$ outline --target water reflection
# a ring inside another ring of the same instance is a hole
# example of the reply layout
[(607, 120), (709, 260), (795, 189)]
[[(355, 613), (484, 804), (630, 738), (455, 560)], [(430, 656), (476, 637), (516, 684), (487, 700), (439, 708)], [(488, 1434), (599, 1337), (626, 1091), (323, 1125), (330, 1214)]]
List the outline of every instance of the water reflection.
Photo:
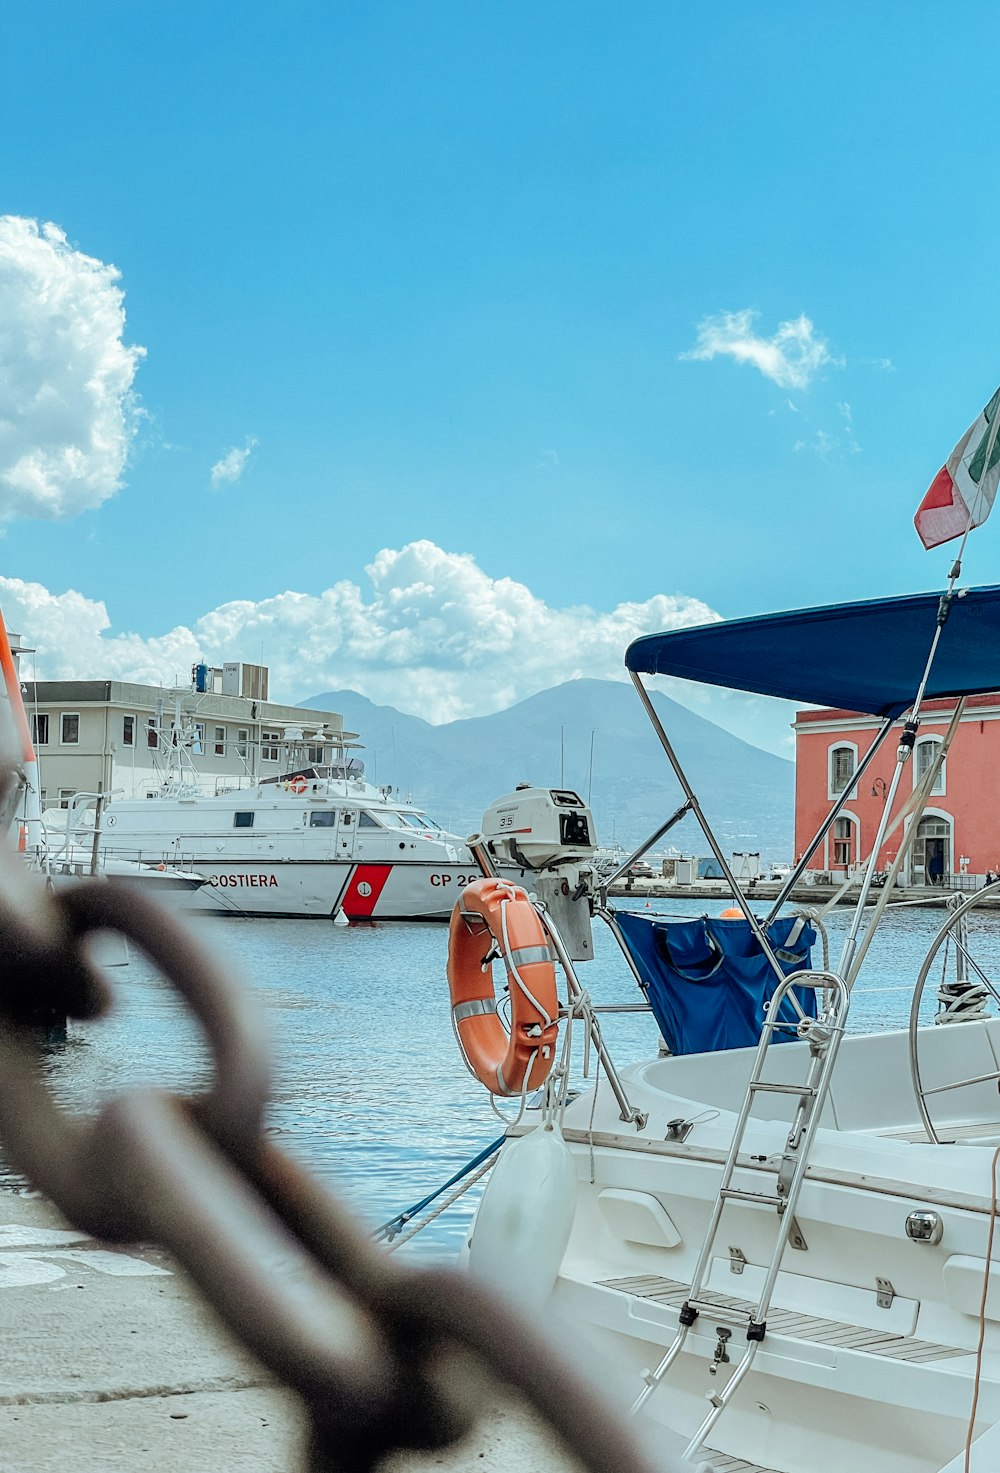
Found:
[[(390, 923), (344, 928), (318, 922), (217, 917), (203, 923), (202, 934), (247, 981), (268, 1013), (275, 1057), (275, 1085), (267, 1124), (282, 1146), (348, 1199), (371, 1225), (387, 1220), (444, 1181), (458, 1167), (502, 1131), (486, 1093), (466, 1072), (452, 1034), (444, 973), (447, 935), (443, 926)], [(55, 1091), (66, 1106), (91, 1112), (112, 1091), (146, 1082), (177, 1090), (205, 1087), (212, 1066), (203, 1040), (181, 1004), (145, 959), (134, 955), (130, 965), (111, 972), (117, 1005), (105, 1021), (73, 1026), (69, 1043), (51, 1054), (46, 1065)], [(914, 977), (946, 914), (940, 910), (890, 911), (874, 941), (852, 1007), (849, 1026), (853, 1032), (905, 1026)], [(596, 1002), (632, 1002), (637, 994), (609, 933), (595, 928), (596, 959), (583, 970), (583, 978)], [(650, 1056), (657, 1036), (647, 1015), (609, 1015), (603, 1023), (615, 1062), (621, 1065)], [(414, 1241), (421, 1256), (454, 1254), (468, 1229), (477, 1194), (471, 1192)], [(1000, 962), (1000, 917), (974, 920), (974, 944), (995, 963)], [(827, 921), (833, 960), (850, 921), (847, 911), (835, 911)], [(690, 913), (690, 904), (657, 902), (660, 913)], [(929, 983), (927, 1007), (932, 1011), (936, 982)]]

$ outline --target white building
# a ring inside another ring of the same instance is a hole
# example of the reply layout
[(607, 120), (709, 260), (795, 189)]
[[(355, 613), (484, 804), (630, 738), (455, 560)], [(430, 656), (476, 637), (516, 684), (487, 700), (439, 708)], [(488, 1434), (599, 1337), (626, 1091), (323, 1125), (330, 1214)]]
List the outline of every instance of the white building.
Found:
[(270, 702), (267, 667), (234, 665), (215, 670), (200, 667), (205, 690), (179, 690), (115, 680), (23, 681), (24, 699), (38, 760), (43, 809), (66, 805), (75, 792), (110, 793), (131, 797), (153, 796), (159, 788), (169, 752), (171, 726), (179, 714), (182, 726), (194, 728), (191, 755), (206, 787), (278, 775), (285, 756), (283, 745), (292, 731), (300, 732), (306, 745), (306, 760), (313, 763), (331, 762), (343, 741), (354, 739), (355, 733), (344, 733), (341, 714)]

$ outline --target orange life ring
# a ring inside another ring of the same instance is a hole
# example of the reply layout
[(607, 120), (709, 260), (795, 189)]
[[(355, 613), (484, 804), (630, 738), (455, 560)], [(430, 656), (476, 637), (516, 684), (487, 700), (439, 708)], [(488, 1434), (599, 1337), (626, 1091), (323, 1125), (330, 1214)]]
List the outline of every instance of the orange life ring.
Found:
[[(454, 907), (450, 923), (447, 971), (455, 1032), (470, 1070), (492, 1094), (514, 1096), (543, 1084), (553, 1066), (558, 1027), (558, 1001), (555, 970), (540, 917), (523, 888), (491, 877), (469, 883)], [(491, 961), (498, 956), (507, 968), (511, 1007), (511, 1026), (509, 1036), (498, 1014)]]
[(290, 786), (292, 791), (298, 795), (303, 794), (307, 788), (307, 783), (305, 777), (298, 776), (292, 780)]

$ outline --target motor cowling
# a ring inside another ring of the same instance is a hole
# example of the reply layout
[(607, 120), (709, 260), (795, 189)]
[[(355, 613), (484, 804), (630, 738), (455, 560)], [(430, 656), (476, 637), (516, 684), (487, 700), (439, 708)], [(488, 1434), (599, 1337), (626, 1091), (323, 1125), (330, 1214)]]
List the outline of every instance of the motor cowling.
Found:
[(500, 872), (523, 886), (545, 906), (558, 927), (571, 959), (578, 962), (594, 958), (590, 905), (594, 894), (592, 860), (597, 848), (594, 821), (590, 809), (574, 790), (548, 789), (522, 783), (514, 792), (495, 801), (486, 811), (478, 841), (484, 842)]
[(596, 849), (594, 822), (590, 809), (573, 790), (541, 788), (522, 783), (514, 792), (493, 802), (484, 815), (481, 832), (498, 862), (529, 870), (556, 869), (589, 863)]

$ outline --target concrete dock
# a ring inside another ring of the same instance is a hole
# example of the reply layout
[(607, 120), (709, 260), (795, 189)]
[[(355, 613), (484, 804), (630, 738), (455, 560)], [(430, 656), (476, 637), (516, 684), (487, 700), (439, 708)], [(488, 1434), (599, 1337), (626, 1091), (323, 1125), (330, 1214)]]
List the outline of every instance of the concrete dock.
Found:
[[(682, 885), (659, 878), (635, 878), (628, 882), (616, 884), (608, 891), (612, 898), (634, 901), (665, 899), (690, 902), (694, 911), (699, 912), (706, 905), (731, 902), (731, 891), (722, 881), (700, 881), (696, 884)], [(972, 888), (959, 890), (944, 887), (922, 886), (904, 887), (894, 886), (889, 904), (906, 904), (942, 908), (959, 893), (964, 898), (974, 892)], [(821, 907), (838, 894), (840, 886), (819, 883), (795, 886), (789, 904)], [(780, 882), (762, 879), (742, 886), (746, 897), (752, 903), (773, 901), (780, 892)], [(839, 903), (847, 906), (856, 903), (859, 887), (855, 885), (846, 891)], [(984, 909), (1000, 909), (1000, 896), (990, 896), (982, 901)], [(869, 903), (873, 904), (883, 891), (876, 887), (871, 891)]]
[[(0, 1463), (0, 1473), (45, 1473), (72, 1468), (75, 1473), (200, 1473), (213, 1466), (229, 1473), (292, 1473), (303, 1466), (304, 1422), (294, 1396), (276, 1387), (270, 1375), (228, 1337), (168, 1256), (154, 1248), (114, 1249), (70, 1228), (49, 1203), (32, 1194), (0, 1189)], [(497, 1401), (465, 1443), (440, 1453), (399, 1456), (390, 1463), (391, 1473), (458, 1473), (472, 1465), (486, 1473), (567, 1473), (573, 1465), (554, 1442), (519, 1411)]]

